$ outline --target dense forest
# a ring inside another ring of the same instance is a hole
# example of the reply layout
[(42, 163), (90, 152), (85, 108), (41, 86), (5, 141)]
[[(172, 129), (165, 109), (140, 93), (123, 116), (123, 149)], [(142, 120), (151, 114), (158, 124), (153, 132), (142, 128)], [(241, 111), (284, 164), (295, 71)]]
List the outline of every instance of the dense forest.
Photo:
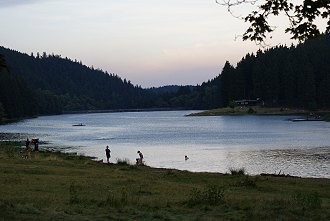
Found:
[(175, 98), (181, 106), (194, 109), (209, 109), (219, 107), (227, 107), (232, 101), (239, 100), (254, 100), (258, 99), (262, 100), (265, 106), (274, 107), (289, 107), (309, 110), (322, 109), (330, 109), (330, 38), (329, 34), (307, 41), (296, 46), (279, 46), (263, 51), (259, 50), (256, 54), (248, 54), (237, 63), (236, 68), (227, 61), (224, 65), (221, 73), (213, 79), (203, 83), (189, 91), (189, 88), (180, 88), (184, 91), (180, 96)]
[(66, 111), (136, 109), (155, 108), (189, 108), (182, 101), (181, 97), (193, 90), (194, 86), (170, 86), (159, 88), (142, 89), (140, 86), (133, 85), (129, 80), (122, 79), (117, 75), (108, 72), (83, 65), (80, 61), (73, 60), (56, 55), (43, 53), (40, 55), (39, 53), (30, 55), (2, 47), (0, 47), (1, 62), (2, 66), (0, 76), (0, 119), (15, 119), (30, 116), (49, 114), (59, 114)]
[(215, 79), (219, 84), (222, 106), (228, 105), (230, 101), (242, 99), (254, 99), (259, 98), (263, 100), (267, 106), (280, 106), (293, 107), (307, 109), (318, 109), (330, 107), (330, 38), (327, 34), (315, 39), (309, 40), (302, 44), (295, 46), (288, 47), (280, 46), (267, 50), (263, 52), (259, 51), (255, 54), (248, 54), (239, 62), (235, 68), (227, 61), (220, 76)]
[(325, 35), (317, 39), (309, 40), (302, 44), (290, 47), (280, 46), (263, 51), (259, 51), (255, 54), (247, 54), (235, 67), (227, 61), (221, 73), (213, 79), (196, 86), (166, 86), (158, 88), (143, 89), (139, 86), (133, 85), (129, 80), (121, 79), (118, 75), (83, 65), (80, 61), (76, 61), (56, 55), (46, 53), (31, 55), (0, 47), (0, 120), (12, 119), (45, 114), (59, 114), (65, 111), (133, 109), (156, 108), (207, 109), (226, 106), (233, 100), (261, 98), (267, 106), (293, 107), (309, 109), (324, 108), (330, 108), (330, 37)]

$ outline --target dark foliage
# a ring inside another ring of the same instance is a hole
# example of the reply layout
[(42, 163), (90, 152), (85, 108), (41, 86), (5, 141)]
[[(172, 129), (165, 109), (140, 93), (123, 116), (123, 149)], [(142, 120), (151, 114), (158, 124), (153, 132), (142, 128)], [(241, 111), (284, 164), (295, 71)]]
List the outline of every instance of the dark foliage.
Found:
[[(147, 96), (147, 92), (140, 87), (132, 85), (130, 81), (123, 80), (116, 75), (82, 65), (81, 62), (73, 61), (67, 58), (62, 58), (57, 55), (47, 55), (45, 52), (41, 57), (38, 53), (36, 56), (21, 53), (0, 47), (1, 61), (1, 67), (2, 71), (0, 77), (1, 91), (0, 98), (0, 109), (1, 119), (6, 118), (17, 118), (34, 115), (45, 114), (56, 114), (68, 110), (88, 110), (117, 109), (142, 108), (153, 107), (153, 101), (151, 96)], [(8, 66), (11, 72), (6, 71)]]
[(330, 41), (325, 34), (317, 39), (307, 41), (295, 47), (293, 46), (289, 48), (281, 46), (270, 49), (263, 52), (259, 51), (256, 55), (247, 55), (238, 63), (236, 69), (227, 62), (224, 67), (219, 79), (221, 91), (220, 95), (224, 106), (228, 106), (230, 101), (244, 99), (254, 99), (259, 98), (265, 101), (266, 106), (282, 106), (303, 108), (307, 109), (324, 108), (330, 108), (330, 102)]
[(281, 13), (287, 17), (290, 25), (284, 30), (292, 35), (292, 39), (302, 41), (322, 35), (316, 21), (323, 20), (327, 21), (326, 31), (330, 32), (330, 0), (305, 0), (301, 1), (291, 0), (216, 0), (217, 3), (227, 7), (228, 11), (232, 12), (234, 6), (242, 6), (246, 4), (252, 5), (257, 7), (257, 9), (242, 17), (242, 19), (251, 25), (249, 27), (243, 35), (243, 40), (248, 40), (255, 41), (259, 43), (263, 42), (267, 36), (266, 35), (274, 31), (275, 27), (270, 24), (271, 17), (280, 15)]
[(139, 86), (134, 86), (131, 82), (109, 73), (83, 65), (79, 62), (55, 55), (28, 55), (0, 47), (1, 60), (0, 85), (0, 119), (10, 119), (43, 114), (58, 114), (64, 111), (132, 109), (154, 108), (175, 109), (209, 109), (227, 106), (234, 100), (259, 98), (264, 101), (267, 106), (293, 107), (309, 109), (324, 108), (330, 108), (330, 38), (327, 34), (320, 37), (289, 48), (285, 46), (280, 46), (264, 51), (259, 51), (255, 54), (248, 54), (234, 67), (227, 61), (221, 73), (213, 79), (196, 86), (168, 86), (157, 88), (143, 89)]
[(47, 55), (46, 53), (34, 55), (28, 55), (12, 50), (0, 46), (0, 63), (1, 67), (0, 84), (0, 120), (20, 118), (29, 116), (47, 114), (59, 114), (65, 111), (104, 110), (158, 108), (191, 108), (199, 105), (194, 105), (193, 97), (188, 99), (187, 98), (196, 88), (192, 86), (170, 86), (159, 88), (143, 89), (139, 86), (134, 86), (131, 82), (116, 75), (91, 67), (87, 67), (80, 62), (71, 60), (67, 58), (62, 58), (58, 55)]

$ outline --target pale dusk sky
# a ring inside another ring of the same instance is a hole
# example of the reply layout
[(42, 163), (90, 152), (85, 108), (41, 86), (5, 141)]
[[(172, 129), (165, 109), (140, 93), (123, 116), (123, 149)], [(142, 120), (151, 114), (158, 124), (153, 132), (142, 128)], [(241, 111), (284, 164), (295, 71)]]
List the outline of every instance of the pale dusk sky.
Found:
[[(29, 54), (39, 52), (53, 53), (73, 59), (81, 60), (84, 64), (116, 74), (122, 78), (129, 80), (135, 85), (146, 87), (170, 85), (195, 85), (216, 77), (221, 71), (224, 64), (227, 60), (234, 65), (248, 53), (255, 52), (260, 48), (252, 42), (243, 41), (239, 38), (235, 40), (235, 36), (241, 35), (249, 25), (227, 13), (226, 8), (217, 4), (212, 0), (0, 0), (0, 45), (12, 49)], [(282, 34), (277, 36), (271, 44), (286, 43), (290, 44), (289, 37)], [(244, 13), (237, 10), (237, 15)], [(240, 10), (251, 10), (246, 7)]]

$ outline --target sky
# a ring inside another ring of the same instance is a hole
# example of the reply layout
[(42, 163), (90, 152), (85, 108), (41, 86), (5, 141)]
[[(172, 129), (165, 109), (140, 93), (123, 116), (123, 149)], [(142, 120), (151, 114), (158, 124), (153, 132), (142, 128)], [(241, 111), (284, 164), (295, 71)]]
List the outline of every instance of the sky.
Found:
[[(117, 75), (145, 88), (169, 85), (197, 85), (216, 77), (221, 71), (226, 61), (234, 65), (248, 53), (256, 52), (260, 47), (253, 42), (243, 41), (236, 37), (242, 35), (249, 25), (232, 16), (225, 7), (219, 5), (213, 0), (0, 0), (0, 45), (12, 49), (28, 54), (46, 52), (48, 55), (52, 53), (80, 61), (87, 66), (92, 66)], [(269, 44), (273, 45), (284, 42), (289, 44), (288, 37), (280, 35)], [(245, 8), (237, 9), (234, 14), (240, 15), (251, 9), (245, 5)]]

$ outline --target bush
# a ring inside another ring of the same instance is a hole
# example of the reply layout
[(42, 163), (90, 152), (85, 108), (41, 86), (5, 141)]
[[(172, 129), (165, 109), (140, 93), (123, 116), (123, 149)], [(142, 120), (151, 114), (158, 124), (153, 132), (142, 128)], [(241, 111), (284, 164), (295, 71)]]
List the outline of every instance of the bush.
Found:
[(235, 101), (231, 101), (228, 106), (233, 109), (237, 106), (237, 103)]
[(230, 174), (236, 176), (242, 176), (246, 175), (245, 172), (245, 168), (241, 168), (237, 169), (233, 168), (229, 168)]
[(326, 114), (323, 119), (325, 121), (330, 122), (330, 114)]
[(250, 107), (248, 110), (248, 114), (255, 114), (257, 112), (252, 108)]
[(130, 163), (129, 159), (125, 158), (126, 159), (121, 159), (117, 158), (117, 164), (120, 165), (130, 165)]

